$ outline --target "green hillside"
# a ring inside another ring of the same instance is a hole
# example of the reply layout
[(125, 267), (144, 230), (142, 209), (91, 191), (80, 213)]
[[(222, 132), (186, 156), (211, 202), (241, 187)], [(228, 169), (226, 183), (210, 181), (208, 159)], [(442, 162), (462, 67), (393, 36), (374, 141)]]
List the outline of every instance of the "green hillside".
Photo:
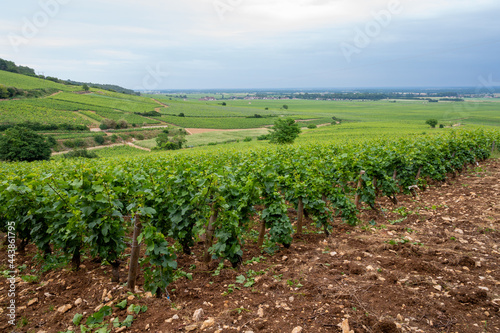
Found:
[(9, 87), (14, 87), (20, 89), (28, 90), (35, 89), (57, 89), (63, 91), (76, 91), (81, 89), (81, 87), (77, 86), (60, 84), (52, 81), (29, 76), (0, 70), (0, 84)]
[(82, 86), (68, 85), (30, 76), (0, 70), (0, 89), (10, 89), (14, 88), (21, 91), (16, 94), (14, 99), (0, 100), (0, 124), (15, 124), (28, 122), (62, 125), (60, 124), (83, 125), (89, 127), (98, 127), (102, 121), (107, 119), (117, 122), (124, 119), (129, 125), (141, 126), (148, 124), (160, 124), (165, 123), (157, 119), (143, 116), (136, 113), (146, 113), (158, 110), (162, 112), (164, 107), (148, 97), (143, 97), (95, 88), (85, 92)]

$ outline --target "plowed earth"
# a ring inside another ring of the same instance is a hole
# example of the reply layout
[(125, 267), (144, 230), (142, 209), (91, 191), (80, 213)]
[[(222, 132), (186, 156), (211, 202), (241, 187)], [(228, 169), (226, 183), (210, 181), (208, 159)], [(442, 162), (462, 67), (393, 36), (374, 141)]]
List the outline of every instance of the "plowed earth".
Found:
[[(8, 283), (3, 277), (0, 286), (1, 332), (59, 332), (74, 328), (72, 320), (76, 313), (84, 314), (84, 320), (104, 304), (112, 305), (113, 313), (104, 320), (109, 323), (115, 316), (122, 322), (128, 314), (114, 305), (129, 297), (128, 304), (148, 305), (146, 312), (135, 315), (131, 327), (121, 328), (122, 332), (285, 332), (314, 332), (348, 332), (346, 323), (353, 332), (500, 332), (500, 160), (488, 160), (443, 183), (435, 184), (418, 193), (418, 197), (400, 195), (398, 206), (383, 198), (377, 199), (382, 209), (378, 212), (362, 208), (361, 223), (354, 228), (335, 220), (332, 235), (327, 238), (309, 223), (303, 236), (295, 236), (291, 247), (270, 255), (257, 249), (255, 238), (248, 238), (244, 251), (244, 264), (236, 271), (226, 262), (219, 275), (213, 275), (218, 263), (201, 264), (202, 243), (196, 245), (192, 256), (178, 254), (179, 269), (192, 274), (192, 281), (183, 277), (169, 286), (170, 298), (157, 299), (143, 292), (130, 295), (124, 286), (127, 270), (123, 266), (121, 284), (111, 282), (111, 267), (86, 260), (77, 272), (64, 268), (43, 273), (37, 282), (28, 283), (18, 277), (16, 285), (16, 328), (7, 323)], [(26, 264), (25, 272), (38, 268), (33, 258), (34, 247), (28, 247), (26, 255), (17, 254), (17, 265)], [(246, 282), (253, 278), (254, 284), (246, 287), (236, 278), (242, 274)], [(5, 269), (7, 262), (4, 245), (0, 265)], [(192, 318), (197, 309), (204, 309), (198, 322)], [(59, 307), (69, 304), (72, 308), (63, 313)], [(144, 280), (141, 273), (138, 282), (141, 291)], [(296, 219), (296, 212), (290, 209), (290, 218)], [(258, 256), (260, 262), (247, 263)], [(111, 332), (120, 331), (109, 324)]]

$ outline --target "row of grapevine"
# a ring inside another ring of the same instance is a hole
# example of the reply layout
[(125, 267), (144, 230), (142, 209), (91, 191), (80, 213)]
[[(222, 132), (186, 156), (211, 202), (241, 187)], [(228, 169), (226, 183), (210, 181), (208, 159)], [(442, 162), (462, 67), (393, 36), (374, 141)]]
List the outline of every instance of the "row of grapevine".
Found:
[(120, 260), (127, 246), (126, 235), (130, 234), (131, 220), (139, 214), (144, 228), (139, 239), (146, 245), (145, 275), (147, 288), (159, 295), (172, 280), (176, 264), (175, 252), (167, 242), (166, 236), (178, 243), (188, 255), (195, 241), (204, 233), (205, 245), (204, 259), (217, 258), (229, 260), (235, 268), (242, 260), (243, 236), (252, 229), (251, 217), (259, 213), (261, 222), (259, 244), (290, 246), (294, 229), (288, 215), (288, 207), (304, 209), (327, 235), (336, 216), (351, 225), (357, 222), (357, 200), (375, 208), (379, 194), (393, 198), (415, 185), (424, 185), (427, 180), (443, 180), (446, 175), (490, 156), (492, 144), (500, 138), (499, 132), (459, 132), (448, 135), (387, 141), (381, 140), (329, 145), (275, 147), (258, 151), (205, 153), (188, 152), (171, 155), (160, 154), (137, 158), (74, 162), (65, 160), (53, 162), (2, 164), (0, 168), (0, 230), (7, 231), (7, 221), (14, 221), (20, 251), (30, 241), (46, 254), (57, 248), (71, 257), (74, 267), (78, 269), (83, 252), (105, 260), (113, 265), (115, 281), (118, 277)]

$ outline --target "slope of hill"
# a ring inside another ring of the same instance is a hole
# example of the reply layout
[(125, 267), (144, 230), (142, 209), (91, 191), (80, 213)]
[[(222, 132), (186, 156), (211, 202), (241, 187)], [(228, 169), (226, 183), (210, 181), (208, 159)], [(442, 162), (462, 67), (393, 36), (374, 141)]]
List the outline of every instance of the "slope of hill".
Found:
[[(145, 117), (137, 113), (146, 113), (161, 109), (161, 105), (149, 98), (92, 88), (88, 91), (83, 91), (83, 87), (74, 85), (67, 85), (35, 77), (0, 70), (0, 88), (12, 87), (22, 92), (14, 94), (15, 99), (0, 101), (0, 124), (15, 124), (27, 122), (38, 122), (44, 124), (63, 124), (82, 125), (92, 127), (98, 127), (101, 122), (106, 119), (115, 121), (124, 120), (130, 125), (158, 124), (163, 122), (154, 118)], [(44, 98), (25, 98), (31, 96)]]
[(81, 89), (81, 87), (70, 85), (66, 85), (58, 83), (52, 81), (30, 76), (14, 73), (6, 71), (0, 70), (0, 84), (9, 87), (14, 87), (20, 89), (28, 90), (33, 89), (43, 89), (52, 88), (64, 91), (75, 91)]

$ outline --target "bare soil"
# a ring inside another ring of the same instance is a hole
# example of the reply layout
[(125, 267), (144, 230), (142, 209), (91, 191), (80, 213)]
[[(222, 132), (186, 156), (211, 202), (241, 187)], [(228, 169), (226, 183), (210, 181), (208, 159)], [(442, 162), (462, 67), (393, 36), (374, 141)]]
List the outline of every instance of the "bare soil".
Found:
[[(303, 235), (295, 235), (292, 246), (273, 255), (264, 254), (256, 247), (255, 238), (249, 237), (244, 248), (244, 262), (262, 256), (260, 262), (246, 263), (234, 271), (227, 262), (219, 275), (214, 275), (217, 263), (205, 264), (201, 262), (202, 243), (196, 245), (192, 256), (178, 254), (179, 269), (192, 274), (193, 279), (181, 278), (169, 286), (170, 298), (155, 298), (144, 292), (129, 295), (123, 283), (126, 277), (126, 267), (122, 267), (122, 284), (111, 283), (111, 266), (85, 260), (78, 272), (65, 269), (47, 272), (37, 282), (29, 283), (17, 279), (17, 328), (13, 328), (4, 320), (9, 299), (7, 295), (8, 286), (5, 278), (0, 282), (1, 332), (59, 332), (71, 328), (73, 315), (80, 313), (86, 318), (104, 304), (113, 304), (113, 314), (105, 320), (119, 317), (122, 322), (127, 314), (114, 305), (124, 299), (129, 298), (128, 304), (148, 305), (147, 312), (136, 315), (133, 324), (122, 332), (301, 332), (332, 332), (348, 333), (347, 324), (354, 333), (369, 332), (500, 332), (500, 160), (489, 160), (443, 183), (435, 184), (420, 192), (418, 198), (401, 195), (397, 206), (385, 199), (379, 199), (381, 211), (362, 209), (360, 226), (352, 227), (335, 221), (333, 233), (328, 239), (309, 223)], [(32, 258), (34, 249), (30, 247), (25, 255), (17, 254), (17, 263), (27, 265), (26, 271), (37, 267)], [(240, 274), (247, 278), (253, 274), (255, 283), (248, 287), (235, 281)], [(197, 309), (204, 309), (198, 322), (192, 318)], [(3, 247), (0, 265), (6, 267), (5, 247)], [(72, 308), (63, 313), (57, 309), (69, 303)], [(142, 274), (138, 281), (140, 291), (144, 282)], [(296, 220), (296, 212), (290, 208), (290, 217)]]

